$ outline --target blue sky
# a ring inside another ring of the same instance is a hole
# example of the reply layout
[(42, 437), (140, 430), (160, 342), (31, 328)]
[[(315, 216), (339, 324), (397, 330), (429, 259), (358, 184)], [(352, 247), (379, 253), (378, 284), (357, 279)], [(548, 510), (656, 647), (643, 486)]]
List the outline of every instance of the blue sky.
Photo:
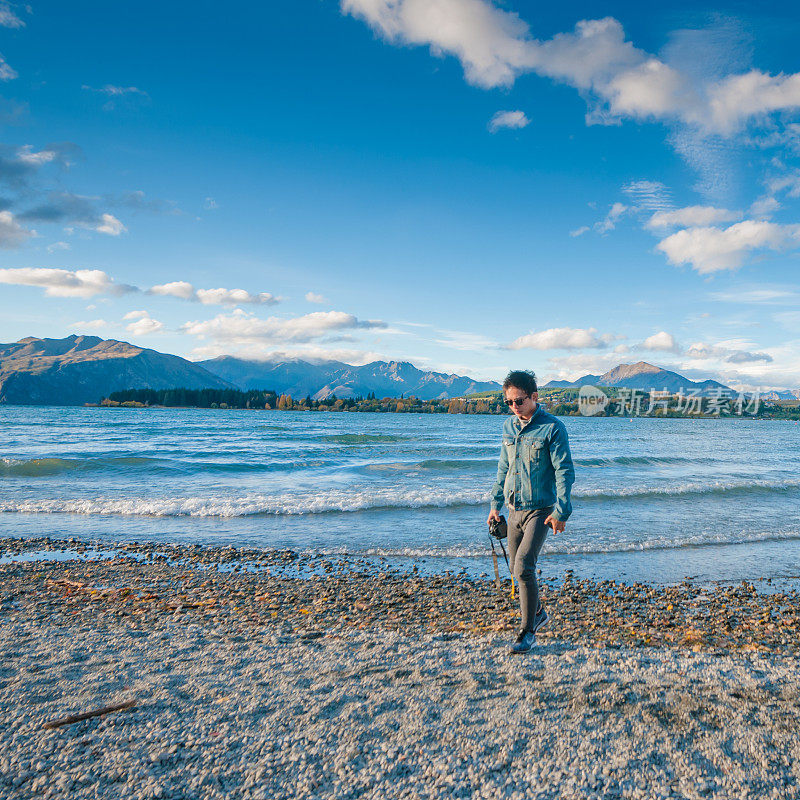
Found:
[(620, 363), (646, 360), (696, 378), (714, 377), (737, 388), (800, 387), (800, 50), (795, 46), (798, 12), (789, 4), (696, 4), (572, 3), (561, 7), (480, 0), (297, 0), (262, 4), (39, 2), (0, 5), (0, 341), (88, 332), (198, 359), (226, 353), (259, 358), (332, 358), (360, 364), (380, 357), (497, 380), (510, 367), (533, 368), (543, 380), (601, 372)]

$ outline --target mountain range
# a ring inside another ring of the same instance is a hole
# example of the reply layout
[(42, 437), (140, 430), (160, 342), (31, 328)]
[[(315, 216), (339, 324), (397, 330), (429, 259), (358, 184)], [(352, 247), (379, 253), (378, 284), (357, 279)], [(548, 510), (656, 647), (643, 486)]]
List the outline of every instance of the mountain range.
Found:
[(643, 361), (632, 364), (621, 364), (601, 375), (588, 374), (574, 381), (551, 381), (541, 388), (579, 387), (585, 385), (624, 387), (648, 392), (652, 390), (666, 390), (674, 394), (682, 389), (684, 393), (695, 392), (703, 396), (720, 392), (734, 392), (728, 387), (711, 379), (700, 382), (694, 382), (677, 373), (656, 366)]
[(247, 361), (228, 356), (197, 363), (179, 357), (115, 340), (106, 340), (93, 336), (74, 335), (61, 339), (27, 337), (15, 343), (0, 344), (0, 403), (32, 405), (79, 405), (98, 402), (113, 392), (137, 388), (164, 389), (168, 388), (271, 389), (300, 398), (309, 394), (321, 400), (335, 394), (339, 397), (367, 396), (372, 391), (379, 397), (413, 395), (421, 399), (450, 398), (483, 391), (498, 390), (501, 386), (495, 382), (483, 382), (459, 375), (421, 371), (408, 362), (374, 362), (360, 367), (337, 362), (315, 364), (299, 361)]
[(114, 340), (104, 340), (98, 337), (73, 335), (62, 339), (39, 339), (31, 336), (10, 344), (0, 344), (0, 403), (35, 405), (78, 405), (97, 402), (112, 392), (132, 388), (232, 388), (230, 384), (199, 366), (182, 358)]
[(477, 381), (471, 378), (452, 374), (422, 371), (408, 362), (392, 362), (375, 361), (362, 366), (355, 366), (340, 362), (327, 362), (316, 364), (300, 361), (249, 361), (227, 356), (223, 356), (215, 359), (199, 362), (203, 368), (243, 390), (272, 388), (297, 398), (311, 395), (313, 399), (324, 399), (332, 395), (342, 398), (363, 396), (373, 393), (378, 397), (414, 396), (422, 400), (453, 398), (480, 392), (501, 390), (500, 384), (493, 381)]
[[(98, 402), (113, 392), (137, 388), (238, 389), (269, 389), (298, 398), (310, 395), (315, 399), (324, 399), (334, 394), (341, 398), (363, 396), (373, 393), (378, 397), (414, 396), (424, 400), (454, 398), (480, 392), (501, 390), (500, 383), (445, 373), (420, 370), (407, 361), (377, 361), (361, 366), (337, 362), (312, 363), (301, 361), (255, 361), (226, 356), (195, 363), (179, 357), (115, 340), (106, 340), (93, 336), (73, 335), (62, 339), (28, 337), (12, 344), (0, 344), (0, 403), (36, 405), (79, 405)], [(551, 381), (541, 388), (578, 387), (588, 384), (599, 386), (622, 386), (643, 391), (660, 390), (708, 393), (733, 390), (714, 380), (694, 382), (674, 372), (641, 361), (633, 364), (622, 364), (601, 375), (586, 375), (575, 381)], [(763, 399), (800, 399), (800, 389), (762, 394)]]

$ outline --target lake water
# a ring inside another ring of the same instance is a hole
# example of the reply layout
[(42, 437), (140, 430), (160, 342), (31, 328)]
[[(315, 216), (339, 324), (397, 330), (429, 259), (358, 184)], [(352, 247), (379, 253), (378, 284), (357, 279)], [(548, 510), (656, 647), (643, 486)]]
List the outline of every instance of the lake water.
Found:
[[(491, 570), (485, 520), (498, 456), (502, 417), (489, 416), (238, 411), (233, 410), (41, 408), (0, 406), (0, 531), (2, 535), (219, 544), (384, 557), (396, 565), (416, 564), (425, 571), (460, 570), (478, 574)], [(676, 581), (690, 575), (705, 580), (800, 576), (800, 424), (783, 421), (565, 417), (575, 463), (574, 511), (564, 534), (549, 537), (540, 563), (547, 576), (573, 569), (580, 574), (636, 580)]]

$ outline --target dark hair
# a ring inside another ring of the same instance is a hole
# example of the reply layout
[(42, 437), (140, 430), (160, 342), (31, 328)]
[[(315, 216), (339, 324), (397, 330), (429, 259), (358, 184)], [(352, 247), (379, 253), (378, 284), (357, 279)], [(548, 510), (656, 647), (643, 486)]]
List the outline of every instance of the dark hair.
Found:
[(514, 387), (523, 391), (530, 396), (538, 391), (535, 374), (531, 371), (514, 370), (508, 373), (502, 385), (504, 393), (510, 387)]

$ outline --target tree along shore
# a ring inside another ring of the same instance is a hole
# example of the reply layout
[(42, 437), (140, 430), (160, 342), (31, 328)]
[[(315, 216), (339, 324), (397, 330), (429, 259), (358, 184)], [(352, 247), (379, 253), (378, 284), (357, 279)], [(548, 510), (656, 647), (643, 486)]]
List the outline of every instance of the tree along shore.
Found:
[[(156, 407), (188, 407), (218, 409), (290, 410), (381, 413), (480, 414), (506, 415), (508, 411), (500, 392), (485, 393), (464, 398), (421, 400), (415, 397), (377, 398), (372, 392), (365, 397), (339, 398), (334, 395), (318, 400), (309, 397), (299, 399), (270, 390), (201, 389), (203, 390), (180, 389), (134, 389), (113, 393), (100, 402), (100, 406), (137, 408)], [(597, 416), (715, 417), (720, 418), (752, 417), (796, 420), (800, 419), (800, 409), (796, 403), (754, 402), (752, 396), (739, 401), (738, 396), (691, 398), (681, 395), (669, 395), (627, 391), (608, 387), (609, 403)], [(559, 416), (580, 416), (576, 388), (540, 391), (540, 401), (550, 413)]]

